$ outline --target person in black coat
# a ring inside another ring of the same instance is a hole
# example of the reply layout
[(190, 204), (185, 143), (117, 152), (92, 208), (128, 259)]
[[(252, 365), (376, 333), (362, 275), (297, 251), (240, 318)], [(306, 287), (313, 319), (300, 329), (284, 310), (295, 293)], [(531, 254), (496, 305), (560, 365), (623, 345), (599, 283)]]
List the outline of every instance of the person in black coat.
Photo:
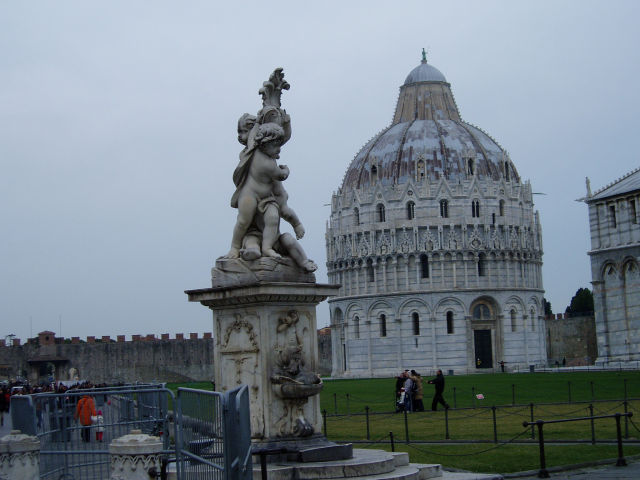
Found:
[(429, 384), (433, 384), (435, 387), (435, 392), (432, 403), (432, 410), (437, 412), (437, 404), (439, 403), (443, 405), (445, 409), (449, 409), (449, 406), (446, 402), (443, 397), (443, 393), (445, 385), (445, 380), (441, 369), (437, 370), (437, 376), (433, 379), (428, 381)]

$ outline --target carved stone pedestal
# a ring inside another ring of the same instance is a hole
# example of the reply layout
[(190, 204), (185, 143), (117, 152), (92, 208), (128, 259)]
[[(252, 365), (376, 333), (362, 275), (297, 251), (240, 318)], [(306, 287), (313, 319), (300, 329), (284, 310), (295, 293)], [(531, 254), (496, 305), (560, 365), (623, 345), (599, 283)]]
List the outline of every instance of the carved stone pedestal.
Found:
[[(216, 390), (225, 391), (243, 384), (249, 385), (252, 440), (255, 448), (283, 449), (296, 458), (305, 457), (302, 452), (310, 450), (337, 458), (351, 458), (351, 446), (339, 446), (327, 441), (322, 435), (322, 421), (319, 398), (322, 385), (317, 369), (317, 336), (316, 305), (336, 292), (337, 286), (316, 284), (313, 274), (295, 274), (297, 268), (285, 259), (262, 258), (253, 262), (238, 260), (219, 259), (212, 273), (213, 288), (186, 291), (190, 301), (199, 302), (212, 310), (214, 319)], [(295, 277), (303, 280), (294, 283)]]
[(39, 479), (39, 464), (40, 442), (37, 437), (23, 434), (18, 430), (12, 430), (9, 435), (4, 436), (0, 441), (0, 479), (15, 480), (35, 480)]
[(160, 475), (161, 465), (160, 460), (160, 456), (163, 449), (162, 441), (157, 437), (143, 434), (141, 430), (132, 430), (129, 434), (115, 439), (109, 446), (111, 469), (110, 480), (144, 480), (155, 477)]

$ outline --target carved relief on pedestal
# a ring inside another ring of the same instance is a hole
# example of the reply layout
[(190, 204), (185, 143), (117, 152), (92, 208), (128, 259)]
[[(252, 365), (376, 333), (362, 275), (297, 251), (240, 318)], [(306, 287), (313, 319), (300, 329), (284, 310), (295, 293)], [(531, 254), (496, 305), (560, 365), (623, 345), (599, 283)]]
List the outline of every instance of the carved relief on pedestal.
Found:
[(160, 455), (112, 455), (110, 457), (111, 480), (127, 480), (138, 479), (142, 480), (150, 477), (150, 472), (152, 471), (160, 473), (161, 468)]
[(307, 368), (305, 358), (310, 356), (310, 346), (306, 345), (306, 352), (299, 332), (301, 328), (303, 336), (306, 329), (302, 329), (298, 324), (300, 319), (297, 311), (291, 310), (286, 315), (279, 317), (276, 329), (276, 344), (274, 348), (274, 359), (270, 378), (274, 393), (282, 399), (282, 413), (276, 422), (277, 434), (281, 436), (292, 436), (305, 437), (314, 433), (313, 425), (305, 418), (304, 407), (307, 403), (310, 396), (317, 395), (322, 389), (323, 385), (319, 376)]
[(253, 436), (260, 437), (264, 436), (263, 404), (258, 401), (260, 385), (258, 376), (259, 366), (259, 352), (258, 337), (251, 322), (237, 314), (235, 320), (227, 324), (222, 337), (219, 350), (221, 361), (221, 386), (223, 391), (232, 389), (243, 384), (249, 385), (251, 406), (251, 429)]

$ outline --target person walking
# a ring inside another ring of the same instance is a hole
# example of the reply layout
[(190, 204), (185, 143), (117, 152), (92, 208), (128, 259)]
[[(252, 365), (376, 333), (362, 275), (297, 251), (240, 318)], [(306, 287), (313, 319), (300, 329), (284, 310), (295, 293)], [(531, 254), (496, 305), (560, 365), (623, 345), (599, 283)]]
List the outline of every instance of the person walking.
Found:
[(413, 403), (414, 387), (414, 383), (411, 377), (407, 371), (404, 372), (405, 376), (404, 389), (405, 393), (404, 406), (405, 411), (410, 412), (414, 411)]
[(413, 406), (414, 410), (419, 412), (424, 411), (423, 398), (423, 385), (422, 378), (415, 370), (411, 370), (411, 374), (410, 378), (412, 379), (414, 385)]
[(83, 442), (90, 442), (90, 433), (92, 422), (92, 416), (96, 416), (97, 412), (96, 412), (94, 399), (87, 394), (84, 394), (78, 402), (75, 413), (74, 418), (79, 421), (82, 426), (81, 434)]
[(432, 411), (437, 411), (437, 404), (440, 403), (444, 406), (445, 409), (449, 409), (449, 405), (446, 402), (443, 397), (443, 393), (445, 385), (445, 380), (441, 369), (438, 369), (436, 377), (433, 379), (428, 381), (429, 384), (433, 384), (435, 387), (435, 392), (432, 403)]

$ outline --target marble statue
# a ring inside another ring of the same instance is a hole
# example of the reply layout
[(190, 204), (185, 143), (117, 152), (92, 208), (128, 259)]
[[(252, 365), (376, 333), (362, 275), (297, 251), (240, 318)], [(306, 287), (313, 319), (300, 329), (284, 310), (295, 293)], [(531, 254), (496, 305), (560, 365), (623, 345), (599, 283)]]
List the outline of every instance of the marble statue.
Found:
[(263, 106), (256, 116), (245, 113), (238, 120), (238, 141), (245, 146), (240, 155), (240, 161), (233, 174), (233, 179), (236, 189), (231, 200), (231, 206), (238, 209), (237, 223), (234, 227), (230, 251), (225, 257), (230, 259), (241, 258), (249, 261), (264, 257), (280, 258), (288, 255), (304, 272), (314, 272), (318, 267), (313, 261), (308, 259), (302, 247), (292, 235), (287, 233), (280, 233), (280, 218), (291, 224), (298, 240), (304, 236), (305, 230), (295, 211), (288, 204), (288, 196), (282, 182), (288, 178), (290, 172), (288, 166), (277, 164), (282, 146), (288, 141), (291, 135), (290, 117), (281, 106), (280, 100), (282, 91), (290, 88), (280, 67), (271, 74), (269, 81), (265, 82), (259, 92), (263, 99)]

